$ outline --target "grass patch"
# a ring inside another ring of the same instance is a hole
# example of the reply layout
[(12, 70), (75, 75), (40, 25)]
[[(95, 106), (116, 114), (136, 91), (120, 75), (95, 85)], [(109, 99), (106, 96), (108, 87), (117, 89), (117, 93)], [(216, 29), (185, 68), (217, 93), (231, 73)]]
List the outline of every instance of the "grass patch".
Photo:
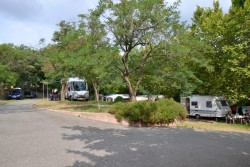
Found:
[(0, 100), (0, 105), (2, 105), (7, 104), (12, 102), (16, 102), (16, 100)]
[(200, 129), (205, 130), (222, 131), (240, 132), (246, 132), (250, 133), (250, 124), (228, 124), (224, 122), (223, 121), (219, 122), (208, 120), (203, 120), (187, 119), (186, 121), (180, 122), (178, 124), (179, 127), (187, 128)]
[(98, 105), (96, 101), (89, 101), (85, 102), (81, 101), (55, 101), (45, 100), (41, 100), (34, 104), (38, 107), (51, 109), (58, 110), (63, 110), (79, 112), (108, 112), (110, 105), (104, 102), (100, 102), (100, 108), (99, 110)]
[(5, 100), (0, 100), (0, 105), (6, 104), (8, 102)]

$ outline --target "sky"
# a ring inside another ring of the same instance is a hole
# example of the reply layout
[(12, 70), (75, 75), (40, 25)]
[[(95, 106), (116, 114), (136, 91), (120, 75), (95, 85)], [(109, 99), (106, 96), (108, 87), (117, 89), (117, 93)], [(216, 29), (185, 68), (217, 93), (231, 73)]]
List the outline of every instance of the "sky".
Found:
[[(45, 44), (51, 43), (51, 38), (53, 37), (53, 33), (59, 29), (57, 25), (60, 21), (64, 20), (69, 21), (76, 21), (79, 14), (87, 14), (89, 9), (92, 9), (96, 7), (98, 3), (98, 0), (0, 0), (0, 44), (7, 43), (12, 43), (15, 45), (20, 45), (22, 44), (30, 47), (37, 48), (44, 47), (39, 44), (40, 39), (45, 38)], [(178, 9), (180, 10), (181, 14), (181, 21), (186, 21), (191, 24), (191, 19), (195, 10), (198, 5), (202, 7), (212, 7), (213, 0), (182, 0), (182, 2)], [(219, 0), (219, 1), (224, 12), (227, 12), (231, 4), (231, 0)], [(176, 0), (168, 0), (170, 4)]]

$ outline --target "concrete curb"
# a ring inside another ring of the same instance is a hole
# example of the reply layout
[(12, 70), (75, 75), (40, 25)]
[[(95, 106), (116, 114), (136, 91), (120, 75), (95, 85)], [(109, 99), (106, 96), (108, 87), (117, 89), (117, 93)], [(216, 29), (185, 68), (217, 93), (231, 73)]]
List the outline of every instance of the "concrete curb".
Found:
[[(110, 123), (115, 124), (127, 126), (130, 126), (128, 122), (123, 120), (122, 122), (118, 122), (115, 117), (115, 116), (109, 113), (100, 113), (82, 112), (71, 111), (61, 110), (57, 110), (53, 109), (43, 108), (44, 109), (55, 112), (66, 114), (73, 115), (73, 116), (85, 118), (98, 121)], [(161, 127), (174, 128), (178, 127), (177, 124), (177, 122), (175, 122), (168, 125), (162, 126), (153, 126), (156, 127)], [(135, 124), (131, 126), (138, 127), (143, 127), (139, 124)]]
[(46, 109), (48, 110), (61, 113), (72, 115), (79, 117), (95, 120), (105, 122), (116, 124), (122, 125), (129, 126), (129, 123), (125, 121), (120, 122), (122, 123), (117, 122), (116, 118), (112, 114), (108, 113), (98, 113), (84, 112), (80, 112), (60, 110)]

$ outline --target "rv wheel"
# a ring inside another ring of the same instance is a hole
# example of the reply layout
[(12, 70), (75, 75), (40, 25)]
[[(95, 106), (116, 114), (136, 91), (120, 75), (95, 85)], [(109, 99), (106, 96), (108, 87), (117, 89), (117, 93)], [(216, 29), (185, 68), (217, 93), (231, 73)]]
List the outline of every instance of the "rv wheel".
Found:
[(200, 119), (200, 115), (198, 114), (196, 114), (195, 117), (196, 119)]

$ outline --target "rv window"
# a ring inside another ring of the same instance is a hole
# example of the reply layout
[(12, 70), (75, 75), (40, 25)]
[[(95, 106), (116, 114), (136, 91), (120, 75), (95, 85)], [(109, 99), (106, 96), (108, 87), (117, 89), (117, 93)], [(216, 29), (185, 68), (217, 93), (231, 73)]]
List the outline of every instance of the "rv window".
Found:
[(228, 106), (228, 105), (227, 101), (223, 100), (220, 101), (220, 102), (222, 106)]
[(212, 101), (206, 101), (206, 107), (208, 108), (212, 108)]
[(198, 102), (194, 101), (192, 101), (191, 104), (193, 106), (197, 106), (198, 104)]

